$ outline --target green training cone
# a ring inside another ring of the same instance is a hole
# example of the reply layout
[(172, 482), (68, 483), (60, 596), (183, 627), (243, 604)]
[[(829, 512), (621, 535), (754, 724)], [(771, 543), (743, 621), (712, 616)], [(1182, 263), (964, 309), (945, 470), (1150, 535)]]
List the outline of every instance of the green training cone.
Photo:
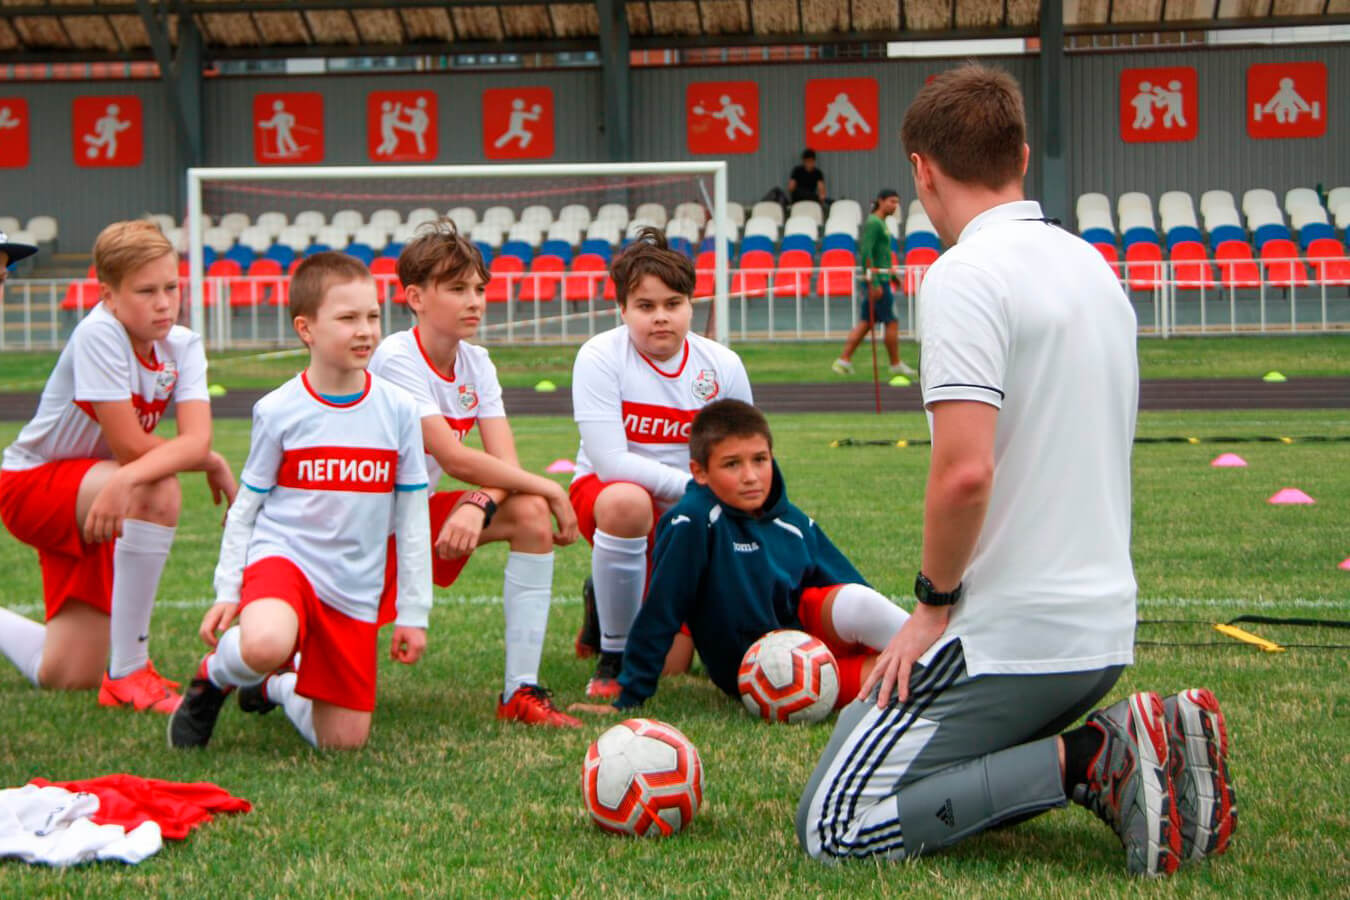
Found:
[(537, 383), (534, 388), (538, 392), (553, 392), (557, 390), (556, 386), (551, 380), (544, 379)]
[(888, 383), (890, 386), (901, 387), (910, 386), (912, 383), (911, 379), (904, 375), (897, 374), (891, 378)]
[(1272, 370), (1272, 371), (1266, 373), (1262, 378), (1263, 381), (1270, 383), (1282, 383), (1287, 381), (1287, 378), (1280, 372)]
[(227, 390), (222, 384), (211, 384), (208, 388), (208, 394), (212, 397), (219, 397), (227, 395)]

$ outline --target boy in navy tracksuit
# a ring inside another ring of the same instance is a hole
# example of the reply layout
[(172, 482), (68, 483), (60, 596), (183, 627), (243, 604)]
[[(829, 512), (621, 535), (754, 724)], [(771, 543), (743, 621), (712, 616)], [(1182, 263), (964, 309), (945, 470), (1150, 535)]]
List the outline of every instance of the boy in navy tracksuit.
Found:
[(621, 710), (639, 705), (655, 692), (667, 650), (684, 622), (713, 682), (734, 699), (738, 696), (736, 672), (749, 645), (771, 630), (794, 627), (822, 639), (835, 655), (841, 675), (837, 709), (853, 700), (880, 652), (908, 615), (871, 587), (810, 517), (788, 502), (783, 476), (772, 456), (772, 436), (765, 417), (752, 405), (729, 399), (707, 404), (693, 421), (689, 439), (693, 485), (659, 521), (648, 592), (628, 639), (619, 680), (622, 690), (613, 705)]

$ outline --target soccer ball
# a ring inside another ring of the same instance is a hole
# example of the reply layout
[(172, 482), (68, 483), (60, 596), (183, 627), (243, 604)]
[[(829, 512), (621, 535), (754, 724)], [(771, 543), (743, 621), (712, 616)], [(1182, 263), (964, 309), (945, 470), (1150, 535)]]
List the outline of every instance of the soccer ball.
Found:
[(839, 688), (838, 668), (832, 653), (822, 641), (801, 631), (785, 629), (770, 632), (750, 646), (743, 658), (738, 675), (738, 687), (743, 703), (749, 711), (768, 721), (799, 723), (817, 722), (826, 718), (834, 708)]
[(703, 792), (703, 772), (697, 749), (677, 728), (657, 720), (638, 718), (627, 720), (607, 730), (588, 749), (583, 766), (582, 789), (584, 802), (593, 820), (600, 828), (614, 833), (641, 836), (670, 836), (688, 825), (701, 805)]

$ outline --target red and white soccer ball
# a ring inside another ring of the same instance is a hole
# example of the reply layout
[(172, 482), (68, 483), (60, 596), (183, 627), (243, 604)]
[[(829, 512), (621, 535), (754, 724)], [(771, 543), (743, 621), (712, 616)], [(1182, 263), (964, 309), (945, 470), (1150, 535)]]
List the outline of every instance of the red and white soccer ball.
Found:
[(607, 730), (588, 748), (582, 774), (582, 792), (586, 807), (597, 826), (610, 832), (640, 836), (668, 836), (686, 828), (701, 805), (703, 793), (703, 771), (698, 751), (689, 739), (673, 726), (652, 719), (639, 718), (627, 720)]
[(738, 687), (742, 701), (750, 712), (772, 722), (809, 723), (824, 720), (834, 708), (839, 688), (839, 674), (834, 655), (820, 639), (800, 631), (786, 629), (770, 632), (750, 646), (742, 660), (738, 675)]

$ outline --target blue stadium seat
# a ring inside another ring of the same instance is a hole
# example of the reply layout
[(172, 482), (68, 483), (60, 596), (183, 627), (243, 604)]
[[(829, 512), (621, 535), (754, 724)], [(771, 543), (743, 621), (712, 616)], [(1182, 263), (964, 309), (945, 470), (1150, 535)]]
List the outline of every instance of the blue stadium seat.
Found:
[(1326, 223), (1314, 222), (1306, 225), (1299, 231), (1299, 241), (1302, 248), (1306, 250), (1313, 240), (1328, 238), (1334, 241), (1336, 237), (1334, 227)]
[(321, 252), (328, 252), (332, 249), (329, 245), (314, 243), (304, 250), (303, 255), (305, 258)]
[(692, 245), (688, 239), (680, 236), (676, 236), (668, 238), (668, 245), (671, 250), (686, 256), (692, 256)]
[(370, 266), (375, 257), (375, 252), (369, 245), (360, 243), (351, 243), (343, 250), (346, 254), (361, 260), (366, 266)]
[(745, 238), (742, 242), (740, 249), (742, 255), (747, 252), (758, 250), (770, 253), (774, 253), (774, 245), (772, 239), (766, 236), (758, 235), (754, 235)]
[[(844, 249), (856, 253), (858, 249), (856, 241), (852, 235), (845, 233), (833, 233), (824, 235), (821, 245), (821, 251), (823, 252), (835, 249)], [(784, 250), (790, 249), (784, 240)]]
[[(699, 248), (700, 253), (707, 252), (715, 251), (715, 240), (712, 236), (703, 238)], [(727, 247), (727, 251), (728, 259), (735, 259), (735, 242), (729, 238), (725, 240)]]
[(579, 254), (592, 254), (600, 256), (608, 261), (612, 258), (612, 248), (609, 242), (602, 238), (591, 238), (583, 241), (579, 250)]
[(482, 259), (485, 266), (490, 266), (492, 261), (497, 253), (490, 247), (485, 247), (476, 244), (475, 246), (478, 247)]
[(926, 249), (941, 250), (940, 238), (935, 233), (924, 231), (915, 231), (905, 236), (905, 249), (906, 253), (913, 250), (922, 248)]
[(814, 240), (810, 235), (804, 234), (792, 234), (784, 237), (781, 244), (781, 251), (798, 250), (804, 251), (814, 255), (816, 250), (816, 245)]
[(513, 256), (519, 259), (528, 266), (534, 255), (533, 249), (525, 241), (508, 241), (500, 248), (500, 255), (505, 256)]
[(1271, 223), (1257, 227), (1253, 237), (1253, 243), (1259, 253), (1264, 244), (1271, 240), (1290, 240), (1291, 236), (1287, 227), (1279, 223)]
[(263, 253), (263, 258), (276, 261), (284, 271), (288, 270), (295, 258), (296, 254), (295, 250), (288, 245), (274, 244)]
[(235, 244), (228, 249), (223, 255), (223, 259), (229, 259), (235, 261), (240, 267), (241, 271), (248, 269), (255, 257), (254, 251), (249, 247), (239, 244)]
[(1135, 244), (1158, 244), (1158, 234), (1152, 227), (1138, 226), (1127, 230), (1123, 236), (1122, 245), (1126, 250)]
[(1238, 225), (1221, 225), (1214, 228), (1210, 233), (1210, 243), (1211, 249), (1215, 249), (1221, 244), (1227, 241), (1237, 241), (1243, 243), (1247, 243), (1247, 236), (1244, 230)]
[(1096, 244), (1106, 244), (1115, 245), (1116, 241), (1116, 237), (1113, 231), (1105, 228), (1088, 228), (1083, 231), (1080, 236), (1089, 243)]
[(1203, 238), (1199, 229), (1192, 226), (1177, 226), (1167, 232), (1166, 239), (1169, 252), (1179, 243), (1203, 243)]
[[(380, 255), (386, 257), (397, 258), (401, 253), (405, 245), (401, 243), (390, 242), (385, 246)], [(484, 255), (485, 261), (491, 257)], [(481, 251), (483, 245), (478, 245)]]
[(572, 246), (566, 240), (546, 240), (541, 245), (539, 249), (539, 255), (550, 255), (560, 258), (566, 263), (570, 264), (573, 255), (572, 250)]
[(216, 260), (217, 254), (215, 250), (208, 246), (203, 246), (203, 268), (207, 267)]

